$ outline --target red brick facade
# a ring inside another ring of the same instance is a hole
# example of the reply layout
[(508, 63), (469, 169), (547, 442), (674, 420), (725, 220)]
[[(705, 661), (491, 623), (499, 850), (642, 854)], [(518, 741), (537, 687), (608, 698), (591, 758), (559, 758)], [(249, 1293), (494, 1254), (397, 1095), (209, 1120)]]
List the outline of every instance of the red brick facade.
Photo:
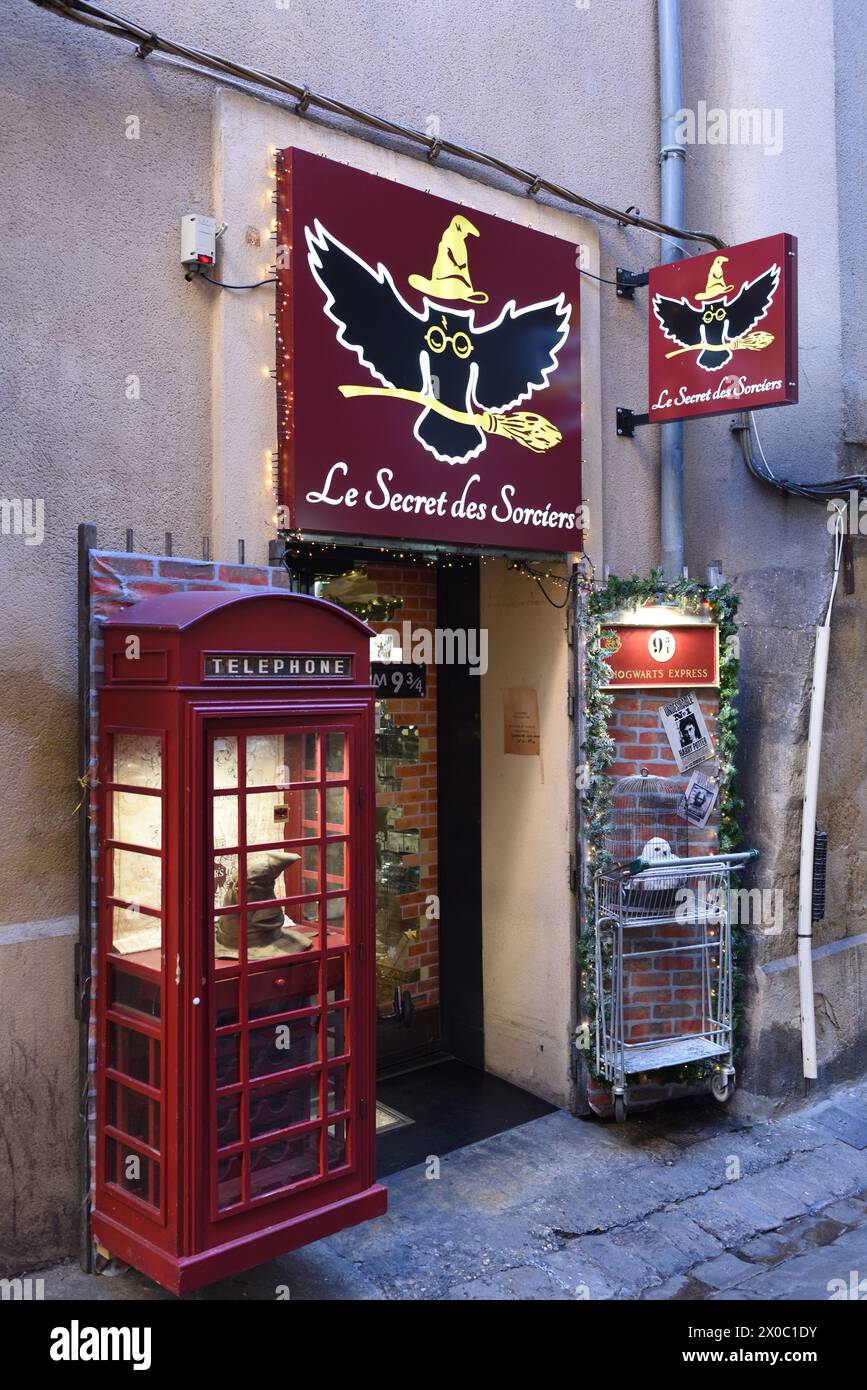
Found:
[[(397, 768), (401, 789), (393, 792), (378, 791), (377, 805), (402, 805), (405, 814), (396, 822), (397, 829), (418, 829), (420, 833), (420, 854), (405, 858), (406, 868), (420, 866), (420, 889), (402, 896), (401, 913), (407, 932), (418, 932), (407, 951), (412, 971), (419, 970), (420, 980), (405, 985), (417, 1009), (436, 1008), (439, 1004), (439, 980), (438, 919), (426, 916), (426, 901), (437, 893), (437, 675), (435, 663), (427, 666), (426, 697), (388, 701), (388, 709), (395, 722), (417, 725), (419, 732), (419, 762)], [(391, 628), (401, 631), (404, 621), (433, 635), (437, 624), (436, 569), (432, 566), (369, 564), (368, 577), (382, 594), (397, 595), (404, 601), (391, 621), (370, 624), (380, 630)], [(403, 651), (404, 662), (411, 660), (411, 651)]]
[[(700, 958), (686, 953), (624, 962), (627, 983), (624, 1014), (625, 1040), (630, 1043), (680, 1032), (698, 1031), (701, 1026), (702, 975)], [(608, 771), (614, 779), (637, 775), (643, 767), (654, 776), (678, 779), (684, 791), (690, 775), (680, 775), (659, 717), (659, 706), (682, 691), (617, 692), (609, 716), (609, 730), (615, 744), (615, 760)], [(630, 934), (634, 948), (663, 946), (669, 939), (673, 945), (685, 945), (695, 938), (695, 927), (672, 922), (639, 941), (637, 935)], [(652, 1073), (631, 1091), (630, 1105), (657, 1102), (682, 1092), (683, 1086), (654, 1084)], [(717, 806), (705, 828), (688, 827), (690, 856), (717, 851)], [(719, 700), (716, 691), (701, 692), (699, 702), (714, 746), (718, 735)], [(611, 1106), (611, 1092), (591, 1079), (587, 1096), (593, 1109), (604, 1114)]]

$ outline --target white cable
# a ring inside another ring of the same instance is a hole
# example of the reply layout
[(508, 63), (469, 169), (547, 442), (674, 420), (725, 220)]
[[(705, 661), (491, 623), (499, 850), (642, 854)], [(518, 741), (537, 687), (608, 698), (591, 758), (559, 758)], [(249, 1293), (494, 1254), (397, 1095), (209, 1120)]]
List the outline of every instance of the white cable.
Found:
[(844, 506), (835, 508), (835, 531), (834, 574), (829, 602), (824, 622), (816, 627), (805, 766), (800, 849), (797, 947), (803, 1074), (808, 1087), (817, 1077), (817, 1056), (812, 946), (813, 942), (812, 897), (815, 839), (823, 731), (825, 696), (831, 629), (830, 625), (832, 606), (837, 586), (842, 555), (844, 531)]
[(824, 624), (826, 626), (830, 626), (831, 611), (837, 588), (842, 557), (845, 528), (844, 522), (846, 509), (844, 505), (835, 506), (835, 553), (833, 582)]
[(755, 418), (754, 412), (748, 411), (747, 413), (750, 426), (754, 434), (760, 457), (764, 465), (769, 477), (777, 481), (776, 476), (771, 469), (768, 463), (761, 443)]

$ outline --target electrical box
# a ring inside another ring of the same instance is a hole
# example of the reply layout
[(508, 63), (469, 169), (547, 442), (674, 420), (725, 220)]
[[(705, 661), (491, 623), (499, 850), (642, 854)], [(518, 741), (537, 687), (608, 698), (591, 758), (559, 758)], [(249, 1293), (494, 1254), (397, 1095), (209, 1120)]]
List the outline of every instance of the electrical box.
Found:
[(181, 223), (181, 262), (185, 265), (211, 265), (215, 263), (217, 229), (215, 219), (210, 216), (199, 214), (188, 214), (183, 217)]
[(343, 608), (303, 594), (188, 591), (141, 600), (105, 623), (105, 682), (100, 694), (100, 897), (97, 990), (97, 1144), (93, 1234), (99, 1244), (175, 1293), (189, 1291), (386, 1211), (386, 1191), (375, 1182), (375, 960), (374, 691), (370, 683), (370, 628)]

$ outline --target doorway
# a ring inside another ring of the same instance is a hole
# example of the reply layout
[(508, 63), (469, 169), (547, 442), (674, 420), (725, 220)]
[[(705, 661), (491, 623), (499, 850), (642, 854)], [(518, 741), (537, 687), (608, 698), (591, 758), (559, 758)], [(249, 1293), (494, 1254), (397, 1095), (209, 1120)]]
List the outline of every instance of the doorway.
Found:
[[(432, 1153), (443, 1154), (551, 1112), (555, 1106), (485, 1070), (484, 980), (483, 976), (481, 679), (469, 661), (450, 659), (481, 626), (480, 560), (472, 556), (375, 553), (368, 549), (334, 548), (315, 561), (315, 593), (351, 609), (383, 638), (382, 658), (390, 642), (389, 665), (404, 672), (403, 682), (390, 682), (378, 701), (375, 739), (376, 759), (377, 1143), (379, 1176), (399, 1171)], [(437, 634), (443, 639), (433, 660), (423, 639), (437, 645)]]
[(484, 1067), (481, 880), (480, 682), (466, 663), (447, 659), (462, 648), (441, 643), (438, 634), (476, 631), (479, 619), (478, 560), (452, 557), (435, 563), (423, 560), (367, 564), (367, 580), (387, 610), (381, 619), (366, 618), (381, 633), (398, 634), (400, 666), (419, 676), (403, 699), (390, 693), (378, 702), (376, 742), (377, 850), (377, 1038), (379, 1071), (389, 1074), (449, 1055), (477, 1068)]

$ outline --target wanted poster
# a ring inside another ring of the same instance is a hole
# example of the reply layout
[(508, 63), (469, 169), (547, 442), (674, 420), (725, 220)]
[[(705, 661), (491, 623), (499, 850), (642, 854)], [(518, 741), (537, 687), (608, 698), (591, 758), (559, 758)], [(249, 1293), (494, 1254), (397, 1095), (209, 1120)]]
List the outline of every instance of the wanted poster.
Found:
[(665, 705), (659, 707), (660, 720), (681, 773), (690, 771), (713, 756), (713, 749), (705, 721), (700, 708), (698, 698), (694, 692), (689, 692)]
[(700, 771), (694, 771), (690, 779), (685, 793), (686, 809), (686, 819), (688, 823), (697, 827), (706, 827), (716, 800), (718, 790), (717, 783)]

